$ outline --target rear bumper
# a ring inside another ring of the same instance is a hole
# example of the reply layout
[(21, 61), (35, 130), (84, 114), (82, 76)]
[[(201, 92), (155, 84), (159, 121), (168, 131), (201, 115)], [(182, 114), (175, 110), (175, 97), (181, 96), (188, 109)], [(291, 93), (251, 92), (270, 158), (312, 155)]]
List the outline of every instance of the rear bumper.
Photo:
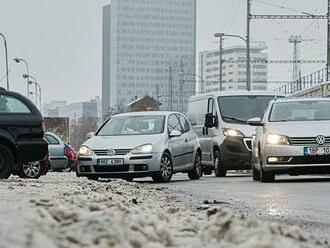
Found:
[(247, 169), (251, 169), (251, 152), (250, 145), (251, 139), (249, 138), (233, 138), (227, 137), (224, 141), (220, 147), (220, 150), (221, 160), (226, 169), (230, 170)]
[(17, 153), (17, 163), (21, 164), (22, 163), (35, 161), (39, 161), (44, 159), (48, 152), (48, 143), (43, 139), (39, 139), (35, 140), (21, 140), (17, 141), (18, 152)]

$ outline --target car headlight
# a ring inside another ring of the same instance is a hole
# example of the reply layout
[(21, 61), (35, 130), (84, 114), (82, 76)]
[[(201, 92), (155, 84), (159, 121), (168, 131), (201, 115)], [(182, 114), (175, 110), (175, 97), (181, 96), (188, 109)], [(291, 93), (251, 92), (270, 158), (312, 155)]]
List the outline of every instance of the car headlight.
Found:
[(244, 137), (244, 134), (241, 132), (237, 130), (228, 128), (224, 128), (223, 130), (223, 134), (228, 137), (233, 137), (235, 138), (240, 137)]
[(287, 137), (283, 135), (271, 134), (269, 135), (267, 135), (267, 144), (278, 145), (285, 145), (289, 144), (288, 139)]
[(81, 146), (81, 148), (79, 150), (79, 155), (88, 156), (94, 155), (93, 154), (93, 152), (89, 147), (85, 146)]
[(131, 151), (132, 154), (147, 154), (152, 152), (153, 148), (154, 147), (150, 144), (144, 144), (146, 145), (142, 145), (137, 147), (132, 150)]

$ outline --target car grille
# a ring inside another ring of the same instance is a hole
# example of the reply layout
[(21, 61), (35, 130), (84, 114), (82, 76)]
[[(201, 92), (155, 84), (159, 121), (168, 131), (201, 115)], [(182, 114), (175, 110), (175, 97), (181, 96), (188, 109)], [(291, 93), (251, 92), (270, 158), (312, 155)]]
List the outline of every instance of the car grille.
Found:
[[(94, 153), (98, 156), (106, 156), (110, 155), (108, 153), (109, 150), (107, 149), (101, 149), (103, 150), (93, 150)], [(131, 150), (132, 149), (115, 149), (115, 155), (124, 155), (128, 154)]]
[(296, 157), (292, 157), (292, 159), (289, 164), (329, 164), (330, 166), (330, 156), (294, 156)]
[(129, 165), (119, 165), (117, 166), (94, 166), (95, 173), (96, 172), (125, 172), (129, 171)]
[[(290, 138), (289, 139), (289, 143), (292, 145), (317, 145), (316, 138), (317, 137), (292, 137)], [(326, 143), (324, 144), (330, 144), (330, 137), (324, 137), (326, 138)]]

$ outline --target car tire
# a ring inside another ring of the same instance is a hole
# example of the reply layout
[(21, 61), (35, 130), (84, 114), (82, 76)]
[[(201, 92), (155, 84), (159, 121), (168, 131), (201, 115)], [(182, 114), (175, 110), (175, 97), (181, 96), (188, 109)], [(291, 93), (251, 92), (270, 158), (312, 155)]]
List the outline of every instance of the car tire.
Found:
[(212, 173), (212, 169), (204, 166), (203, 170), (203, 174), (206, 175), (211, 175)]
[(190, 180), (198, 180), (201, 176), (202, 178), (203, 172), (203, 168), (201, 162), (201, 155), (199, 151), (195, 153), (196, 154), (194, 162), (194, 168), (188, 172), (188, 176)]
[(88, 179), (89, 180), (98, 181), (99, 177), (100, 176), (94, 175), (90, 175), (86, 176)]
[(160, 170), (156, 175), (152, 176), (153, 181), (156, 183), (163, 183), (168, 182), (171, 180), (173, 173), (173, 168), (172, 161), (171, 157), (169, 153), (165, 152), (162, 156), (161, 158), (160, 165)]
[(260, 181), (260, 173), (257, 169), (253, 163), (252, 166), (252, 171), (253, 181)]
[(121, 178), (126, 181), (131, 182), (135, 179), (134, 178), (133, 176), (126, 176)]
[(12, 167), (14, 163), (14, 157), (10, 149), (5, 146), (0, 144), (0, 178), (2, 179), (6, 179), (10, 177), (12, 169)]
[(274, 182), (275, 180), (275, 174), (273, 173), (264, 171), (262, 167), (261, 166), (260, 173), (260, 181), (264, 183), (269, 182)]
[(227, 171), (223, 166), (223, 164), (222, 164), (220, 155), (219, 151), (215, 151), (214, 154), (214, 159), (215, 173), (216, 177), (225, 177), (227, 172)]
[(30, 162), (24, 163), (19, 165), (19, 170), (18, 174), (20, 178), (34, 179), (38, 179), (40, 176), (45, 174), (44, 169), (45, 169), (43, 164), (39, 161), (33, 161), (35, 162)]

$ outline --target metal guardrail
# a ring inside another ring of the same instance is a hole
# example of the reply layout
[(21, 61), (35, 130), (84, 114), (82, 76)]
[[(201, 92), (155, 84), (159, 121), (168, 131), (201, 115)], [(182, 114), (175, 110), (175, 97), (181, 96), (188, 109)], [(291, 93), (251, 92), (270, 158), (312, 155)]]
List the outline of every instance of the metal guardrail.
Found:
[(327, 70), (328, 69), (324, 68), (310, 74), (302, 77), (297, 80), (284, 85), (280, 87), (275, 89), (276, 92), (285, 94), (286, 95), (290, 95), (298, 92), (304, 90), (311, 88), (317, 85), (319, 85), (327, 81)]

